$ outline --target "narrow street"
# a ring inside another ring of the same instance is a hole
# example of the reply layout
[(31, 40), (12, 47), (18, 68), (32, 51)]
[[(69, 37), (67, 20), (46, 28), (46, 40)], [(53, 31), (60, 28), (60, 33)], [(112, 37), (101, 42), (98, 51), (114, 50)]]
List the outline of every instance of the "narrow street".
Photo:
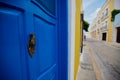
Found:
[(106, 43), (102, 41), (98, 41), (91, 39), (87, 39), (86, 41), (86, 45), (87, 43), (91, 51), (91, 53), (93, 56), (99, 69), (103, 80), (120, 80), (120, 49), (118, 48), (113, 47), (109, 45), (105, 44)]
[(83, 46), (83, 52), (80, 57), (80, 64), (78, 73), (77, 80), (97, 80), (96, 77), (93, 66), (92, 61), (89, 54), (90, 54), (89, 51), (89, 47), (86, 43), (86, 41), (84, 41)]

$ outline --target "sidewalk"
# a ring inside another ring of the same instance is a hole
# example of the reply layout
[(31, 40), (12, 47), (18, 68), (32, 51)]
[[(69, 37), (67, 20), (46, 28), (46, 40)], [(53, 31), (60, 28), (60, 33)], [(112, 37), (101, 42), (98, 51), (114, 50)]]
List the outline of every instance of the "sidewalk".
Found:
[(109, 45), (113, 47), (118, 48), (120, 49), (120, 43), (117, 43), (114, 42), (110, 43), (106, 43)]
[(92, 38), (91, 39), (95, 41), (99, 41), (103, 43), (108, 46), (120, 49), (120, 43), (113, 42), (109, 42), (101, 40), (97, 40)]
[(89, 47), (87, 46), (86, 42), (84, 42), (83, 51), (82, 55), (81, 53), (80, 61), (79, 72), (78, 70), (77, 80), (97, 80), (96, 77), (93, 67), (92, 62), (89, 55), (90, 55)]

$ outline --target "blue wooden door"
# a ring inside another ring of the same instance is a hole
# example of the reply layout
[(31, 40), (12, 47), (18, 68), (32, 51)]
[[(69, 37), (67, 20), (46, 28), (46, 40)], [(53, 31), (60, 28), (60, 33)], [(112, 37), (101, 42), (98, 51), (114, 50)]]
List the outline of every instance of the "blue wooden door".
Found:
[[(58, 60), (57, 41), (57, 28), (56, 9), (56, 1), (54, 0), (0, 0), (0, 80), (58, 80)], [(33, 52), (31, 56), (29, 49), (29, 45), (30, 35), (34, 35), (35, 37), (35, 47)]]

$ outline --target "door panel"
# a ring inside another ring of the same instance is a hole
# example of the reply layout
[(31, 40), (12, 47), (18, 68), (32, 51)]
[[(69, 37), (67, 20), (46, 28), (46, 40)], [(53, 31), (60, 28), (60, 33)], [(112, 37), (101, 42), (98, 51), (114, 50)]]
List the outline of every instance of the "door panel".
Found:
[[(32, 79), (35, 79), (39, 77), (39, 75), (42, 79), (42, 77), (41, 75), (45, 74), (47, 75), (49, 73), (52, 75), (54, 75), (51, 73), (55, 73), (57, 60), (56, 44), (56, 31), (55, 31), (56, 29), (55, 24), (51, 24), (51, 23), (37, 16), (34, 16), (34, 19), (33, 19), (35, 31), (36, 37), (36, 48), (34, 56), (30, 59), (34, 60), (31, 62), (31, 60), (29, 61), (30, 67), (30, 73), (33, 73), (30, 75)], [(49, 75), (45, 77), (47, 78), (44, 80), (48, 80), (47, 77), (48, 77), (51, 75)], [(51, 71), (51, 68), (53, 66), (55, 67), (53, 67)], [(38, 75), (37, 77), (35, 76)], [(46, 73), (47, 71), (48, 73)]]
[[(17, 80), (21, 80), (24, 73), (25, 73), (24, 69), (22, 69), (22, 65), (24, 65), (24, 67), (26, 67), (24, 62), (23, 63), (20, 61), (24, 61), (25, 59), (24, 55), (22, 54), (24, 54), (23, 49), (21, 42), (23, 41), (23, 24), (22, 19), (23, 21), (23, 15), (22, 11), (16, 10), (11, 8), (5, 7), (0, 7), (0, 80), (2, 79), (3, 80), (9, 80), (7, 79), (12, 80), (10, 79)], [(25, 77), (24, 79), (26, 79)]]

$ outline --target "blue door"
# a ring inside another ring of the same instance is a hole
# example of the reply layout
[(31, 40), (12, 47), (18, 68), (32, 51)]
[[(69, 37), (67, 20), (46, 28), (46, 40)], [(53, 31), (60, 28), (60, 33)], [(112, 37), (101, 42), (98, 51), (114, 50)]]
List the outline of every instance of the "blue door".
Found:
[[(58, 61), (60, 61), (58, 57), (58, 31), (58, 21), (56, 17), (57, 15), (56, 0), (0, 0), (0, 80), (58, 80)], [(63, 67), (65, 71), (66, 70), (68, 69)], [(62, 55), (65, 52), (63, 51)], [(67, 62), (67, 57), (66, 60)]]

